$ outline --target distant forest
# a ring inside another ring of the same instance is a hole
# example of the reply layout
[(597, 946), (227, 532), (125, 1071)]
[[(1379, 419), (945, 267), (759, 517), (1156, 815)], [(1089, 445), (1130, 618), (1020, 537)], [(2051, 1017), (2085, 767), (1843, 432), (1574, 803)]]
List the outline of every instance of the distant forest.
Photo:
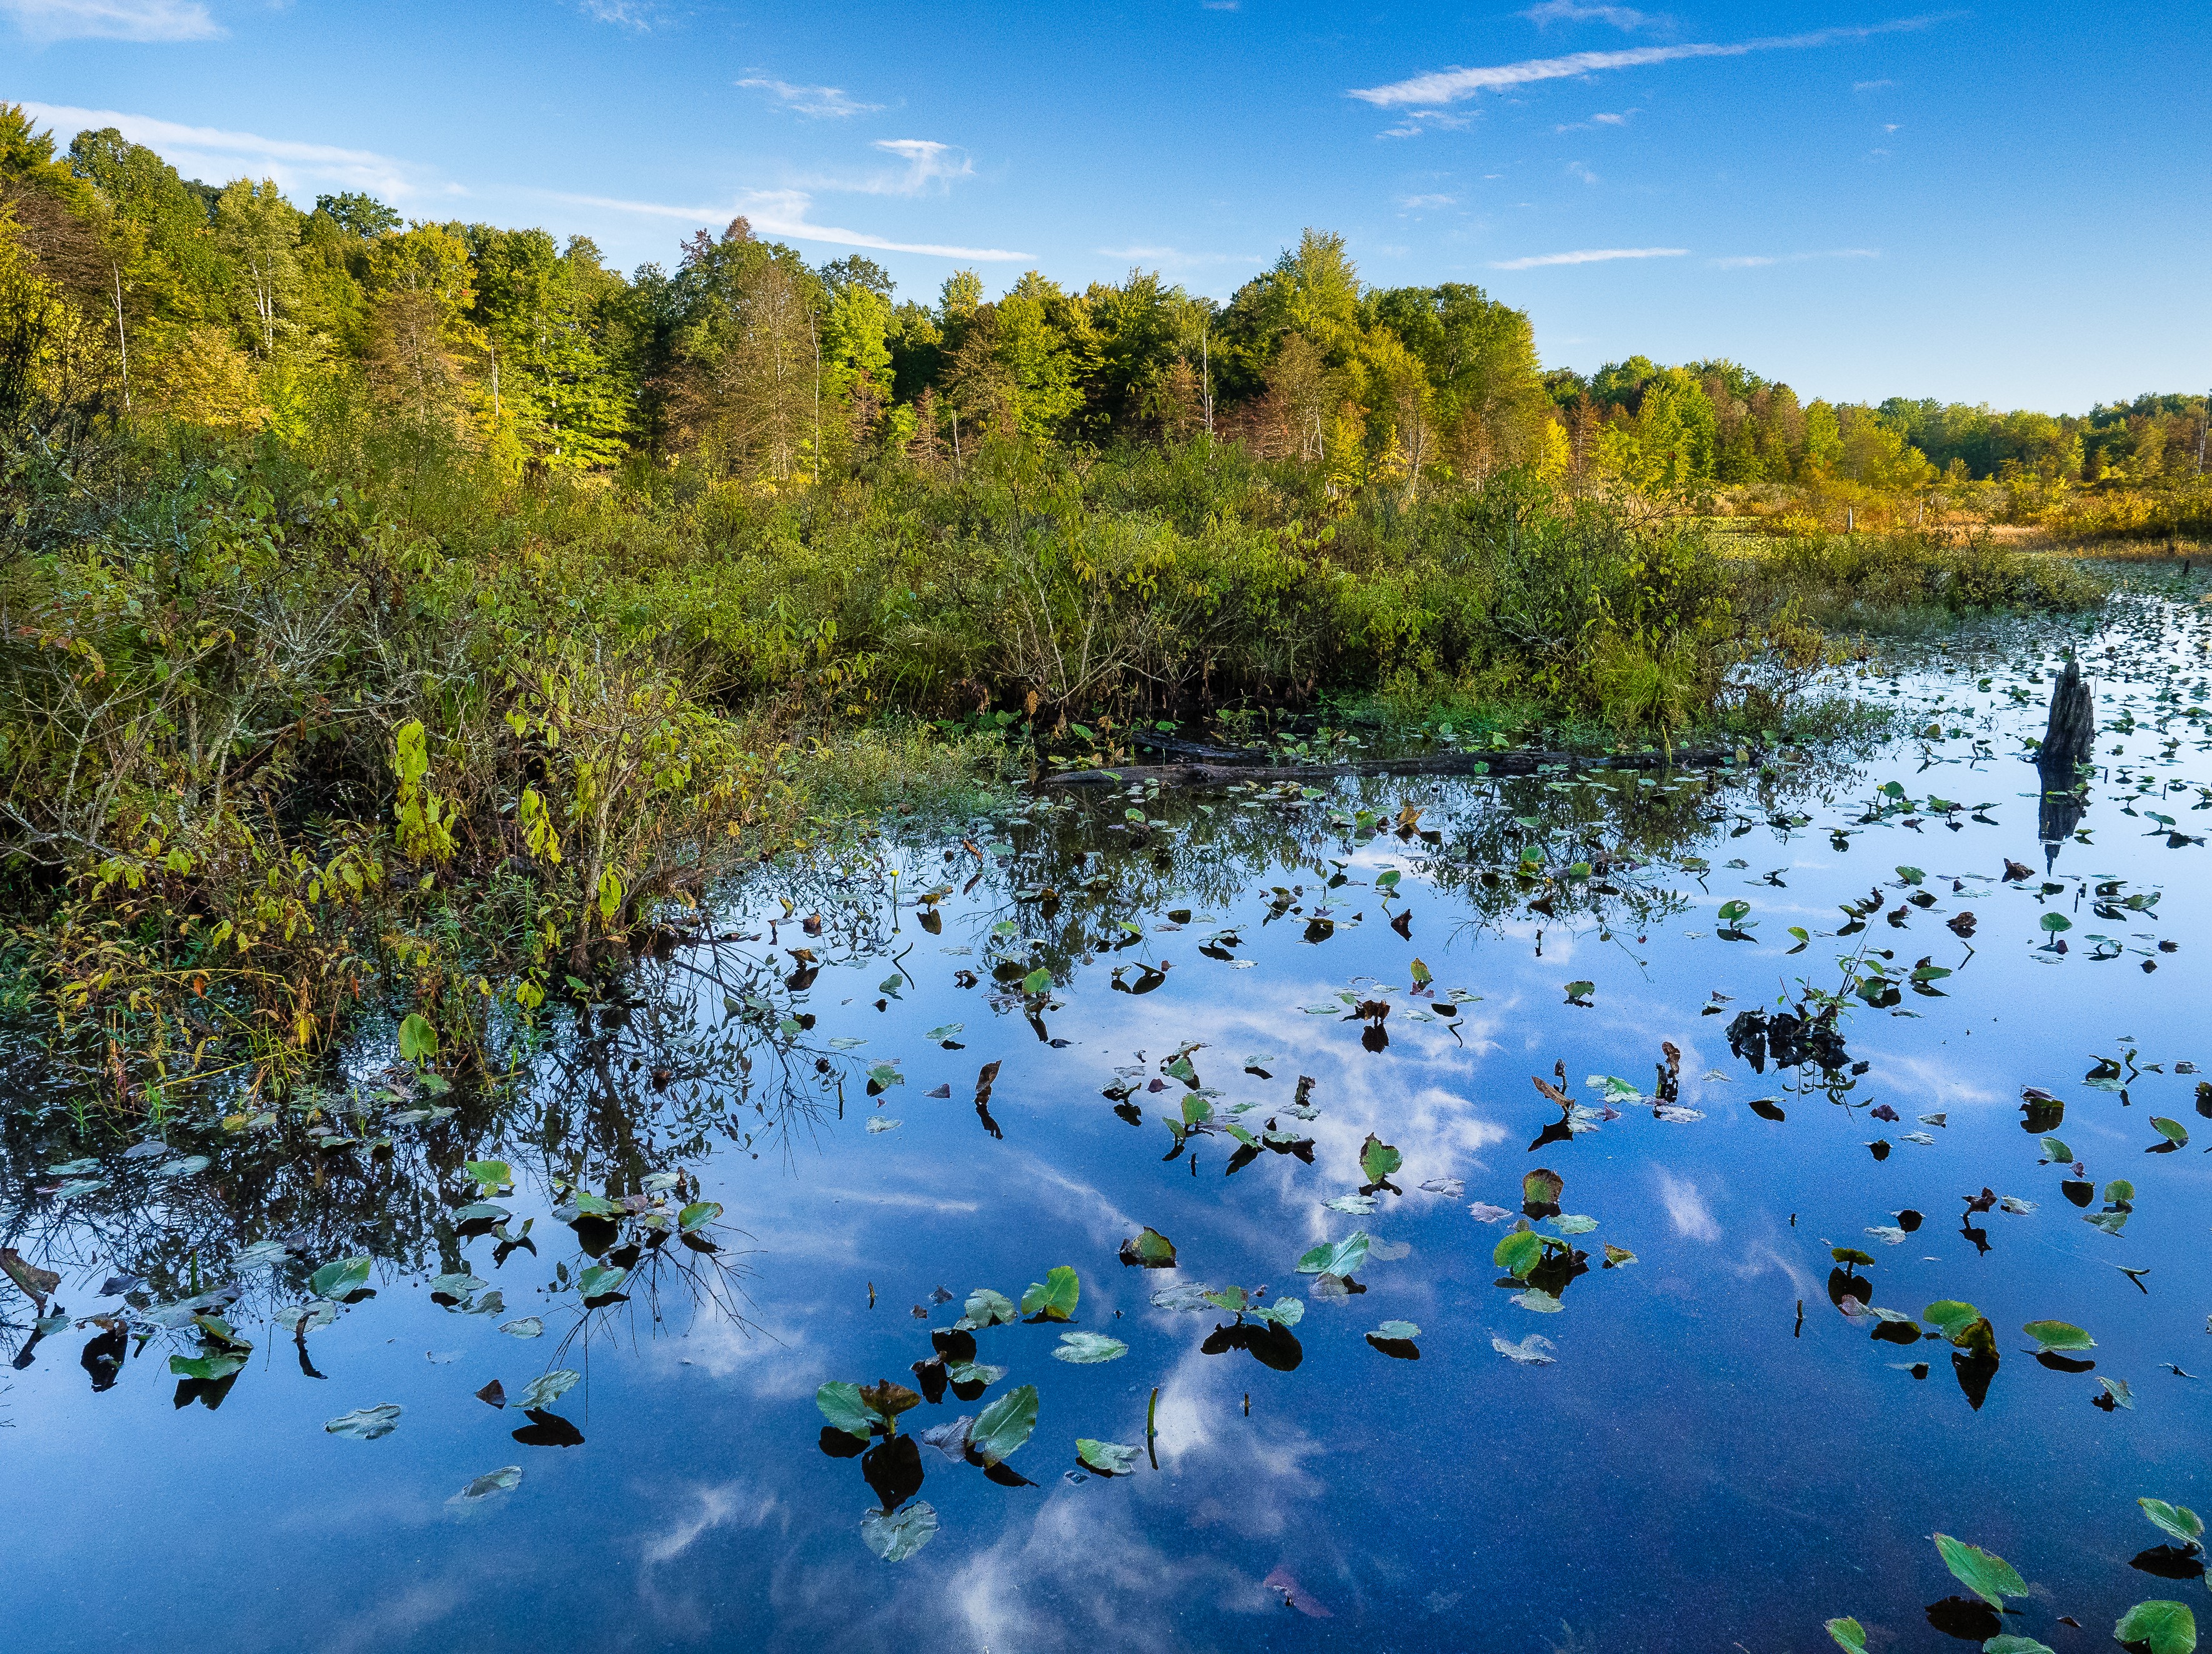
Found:
[(120, 408), (227, 431), (285, 434), (337, 396), (436, 422), (519, 469), (578, 471), (684, 465), (776, 487), (896, 459), (937, 465), (994, 435), (1099, 448), (1209, 434), (1323, 469), (1333, 491), (1477, 484), (1509, 465), (1667, 497), (1738, 485), (1841, 483), (1890, 493), (1983, 481), (2154, 486), (2203, 474), (2207, 405), (2203, 396), (2149, 393), (2078, 417), (1893, 398), (1875, 407), (1812, 399), (1726, 359), (1666, 366), (1637, 355), (1588, 376), (1539, 362), (1528, 317), (1469, 285), (1364, 287), (1340, 235), (1311, 230), (1223, 305), (1141, 271), (1075, 292), (1033, 271), (994, 300), (973, 270), (955, 273), (930, 302), (900, 296), (884, 270), (863, 256), (811, 265), (790, 246), (757, 237), (743, 218), (683, 241), (672, 265), (613, 271), (588, 238), (459, 222), (413, 222), (364, 194), (321, 196), (305, 211), (267, 180), (199, 183), (112, 129), (78, 132), (64, 149), (15, 106), (0, 106), (0, 302), (15, 313), (6, 374), (103, 386)]

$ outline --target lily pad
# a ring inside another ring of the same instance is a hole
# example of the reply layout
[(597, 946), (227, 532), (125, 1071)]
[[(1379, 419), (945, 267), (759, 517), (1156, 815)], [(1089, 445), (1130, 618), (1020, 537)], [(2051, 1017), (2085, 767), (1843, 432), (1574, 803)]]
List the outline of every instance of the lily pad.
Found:
[(1022, 1314), (1052, 1321), (1071, 1320), (1079, 1299), (1079, 1281), (1075, 1269), (1065, 1265), (1051, 1268), (1042, 1283), (1031, 1283), (1024, 1294), (1021, 1304)]
[(1410, 1341), (1420, 1336), (1420, 1328), (1416, 1324), (1403, 1320), (1385, 1320), (1371, 1331), (1369, 1336), (1391, 1341)]
[(2155, 1526), (2188, 1547), (2200, 1546), (2205, 1530), (2203, 1520), (2191, 1509), (2171, 1505), (2162, 1500), (2139, 1497), (2138, 1503), (2147, 1517)]
[(514, 1404), (523, 1410), (547, 1408), (580, 1381), (580, 1374), (574, 1370), (556, 1369), (536, 1377), (522, 1390)]
[(523, 1477), (523, 1471), (520, 1466), (506, 1466), (472, 1479), (460, 1492), (458, 1497), (466, 1500), (479, 1500), (495, 1493), (511, 1490), (519, 1485)]
[(1556, 1358), (1549, 1353), (1555, 1347), (1550, 1341), (1540, 1335), (1531, 1333), (1515, 1343), (1493, 1335), (1492, 1344), (1496, 1352), (1517, 1364), (1533, 1365), (1555, 1364)]
[(939, 1525), (936, 1510), (926, 1501), (917, 1500), (890, 1515), (872, 1507), (860, 1519), (861, 1535), (868, 1548), (884, 1562), (900, 1562), (911, 1557), (936, 1536)]
[(864, 1441), (872, 1436), (876, 1416), (861, 1400), (858, 1386), (849, 1382), (832, 1381), (818, 1386), (816, 1396), (817, 1408), (833, 1427)]
[(2002, 1613), (2006, 1597), (2025, 1596), (2030, 1588), (2009, 1563), (1985, 1550), (1939, 1532), (1931, 1536), (1941, 1555), (1954, 1578)]
[(963, 1316), (954, 1324), (958, 1329), (972, 1331), (1000, 1323), (1011, 1323), (1018, 1319), (1019, 1313), (1012, 1301), (994, 1289), (983, 1288), (974, 1291), (965, 1301)]
[(1034, 1430), (1038, 1413), (1038, 1393), (1032, 1384), (1016, 1388), (985, 1408), (970, 1428), (969, 1444), (988, 1466), (999, 1463), (1025, 1443)]
[(1150, 1268), (1172, 1268), (1176, 1265), (1176, 1250), (1173, 1243), (1158, 1231), (1147, 1225), (1142, 1228), (1138, 1235), (1122, 1241), (1119, 1255), (1125, 1265)]
[(519, 1338), (534, 1338), (542, 1335), (544, 1329), (542, 1319), (535, 1317), (526, 1317), (502, 1323), (499, 1329), (501, 1333)]
[(1304, 1253), (1295, 1267), (1300, 1274), (1328, 1274), (1340, 1276), (1352, 1275), (1365, 1262), (1370, 1250), (1370, 1237), (1363, 1231), (1357, 1231), (1340, 1242), (1318, 1245)]
[(1855, 1618), (1839, 1617), (1825, 1621), (1825, 1627), (1838, 1645), (1856, 1654), (1866, 1654), (1867, 1648), (1866, 1635), (1863, 1627)]
[(1127, 1353), (1128, 1347), (1122, 1341), (1100, 1334), (1085, 1331), (1073, 1331), (1062, 1334), (1060, 1344), (1052, 1353), (1055, 1359), (1073, 1364), (1087, 1365), (1101, 1363), (1117, 1359)]
[(309, 1289), (315, 1297), (337, 1302), (341, 1301), (366, 1286), (370, 1276), (373, 1263), (368, 1256), (357, 1256), (340, 1260), (326, 1264), (317, 1269), (310, 1278)]
[(2026, 1323), (2021, 1330), (2036, 1341), (2043, 1352), (2069, 1352), (2094, 1347), (2095, 1341), (2081, 1329), (2059, 1321), (2044, 1320)]
[(1139, 1448), (1089, 1438), (1078, 1438), (1076, 1445), (1079, 1460), (1088, 1469), (1109, 1476), (1128, 1475), (1134, 1469), (1139, 1456)]
[(404, 1412), (401, 1405), (386, 1403), (372, 1408), (350, 1411), (327, 1420), (324, 1427), (327, 1433), (354, 1439), (374, 1440), (392, 1433)]
[(1378, 1184), (1402, 1166), (1402, 1156), (1395, 1146), (1382, 1142), (1371, 1132), (1364, 1140), (1360, 1152), (1360, 1166), (1370, 1185)]
[(2154, 1599), (2136, 1604), (2115, 1624), (2114, 1639), (2126, 1645), (2142, 1645), (2152, 1654), (2191, 1654), (2197, 1645), (2197, 1633), (2192, 1610), (2181, 1602)]

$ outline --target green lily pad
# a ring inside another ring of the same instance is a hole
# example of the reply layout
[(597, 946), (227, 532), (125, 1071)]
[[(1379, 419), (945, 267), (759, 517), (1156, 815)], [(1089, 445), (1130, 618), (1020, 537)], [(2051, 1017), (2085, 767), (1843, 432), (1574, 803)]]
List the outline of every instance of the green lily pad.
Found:
[(2136, 1604), (2115, 1624), (2114, 1639), (2124, 1644), (2145, 1645), (2151, 1654), (2191, 1654), (2197, 1645), (2197, 1633), (2192, 1611), (2182, 1602), (2154, 1599)]
[(691, 1232), (720, 1219), (724, 1208), (720, 1203), (714, 1201), (699, 1201), (685, 1205), (678, 1213), (678, 1228), (684, 1232)]
[(1591, 1232), (1598, 1226), (1597, 1219), (1591, 1217), (1576, 1214), (1562, 1214), (1553, 1217), (1550, 1221), (1556, 1231), (1564, 1235), (1578, 1235)]
[(1033, 1384), (1017, 1387), (985, 1408), (971, 1427), (969, 1443), (987, 1465), (997, 1465), (1027, 1441), (1034, 1430), (1038, 1413), (1038, 1394)]
[(533, 1338), (542, 1335), (544, 1329), (542, 1319), (536, 1317), (526, 1317), (502, 1323), (499, 1329), (501, 1333), (519, 1338)]
[(2167, 1117), (2152, 1116), (2149, 1122), (2162, 1137), (2177, 1146), (2185, 1146), (2189, 1140), (2189, 1132), (2179, 1122)]
[(1012, 1301), (994, 1289), (983, 1288), (972, 1292), (963, 1304), (964, 1314), (955, 1324), (957, 1329), (973, 1331), (995, 1324), (1013, 1323), (1018, 1319), (1018, 1312)]
[(1370, 1237), (1363, 1231), (1357, 1231), (1340, 1242), (1316, 1246), (1302, 1255), (1295, 1268), (1300, 1274), (1327, 1274), (1343, 1277), (1353, 1274), (1366, 1261), (1370, 1245)]
[(580, 1274), (577, 1283), (580, 1295), (585, 1305), (593, 1306), (617, 1296), (629, 1271), (620, 1267), (595, 1265), (585, 1268)]
[(1360, 1151), (1360, 1166), (1370, 1185), (1379, 1183), (1402, 1166), (1402, 1158), (1398, 1149), (1380, 1140), (1378, 1137), (1370, 1133), (1366, 1138)]
[(868, 1548), (884, 1562), (898, 1562), (909, 1559), (935, 1536), (939, 1525), (936, 1510), (926, 1501), (917, 1500), (890, 1515), (872, 1507), (860, 1519), (861, 1535)]
[(2071, 1352), (2095, 1347), (2095, 1341), (2082, 1329), (2063, 1322), (2043, 1320), (2026, 1323), (2021, 1330), (2037, 1341), (2044, 1352)]
[(1410, 1341), (1420, 1336), (1420, 1329), (1417, 1324), (1401, 1320), (1392, 1319), (1382, 1322), (1369, 1334), (1369, 1337), (1393, 1341)]
[(1855, 1618), (1839, 1617), (1826, 1621), (1824, 1627), (1837, 1645), (1854, 1654), (1867, 1654), (1866, 1635), (1863, 1627)]
[(1052, 1321), (1071, 1320), (1079, 1298), (1079, 1281), (1075, 1270), (1070, 1266), (1056, 1266), (1048, 1271), (1045, 1281), (1032, 1284), (1025, 1290), (1021, 1303), (1022, 1314)]
[(399, 1404), (383, 1404), (376, 1407), (350, 1411), (327, 1420), (324, 1427), (327, 1433), (354, 1439), (374, 1440), (392, 1433), (404, 1409)]
[(1087, 1468), (1109, 1476), (1129, 1475), (1135, 1467), (1139, 1452), (1136, 1447), (1086, 1438), (1078, 1438), (1076, 1445), (1079, 1460)]
[(1160, 1232), (1146, 1225), (1136, 1237), (1123, 1240), (1119, 1256), (1126, 1265), (1150, 1268), (1168, 1268), (1176, 1267), (1177, 1253), (1174, 1244)]
[(1493, 1250), (1493, 1263), (1517, 1278), (1524, 1280), (1541, 1261), (1545, 1252), (1542, 1237), (1530, 1230), (1515, 1230), (1503, 1237)]
[(865, 1441), (872, 1437), (876, 1418), (861, 1401), (858, 1386), (849, 1382), (834, 1381), (818, 1386), (816, 1396), (817, 1407), (831, 1426)]
[(556, 1369), (532, 1379), (512, 1404), (521, 1409), (536, 1409), (548, 1407), (580, 1381), (580, 1374), (574, 1370)]
[(1939, 1532), (1932, 1536), (1940, 1554), (1954, 1578), (1995, 1608), (2002, 1611), (2005, 1597), (2027, 1595), (2028, 1584), (2008, 1562), (1981, 1548)]
[(368, 1284), (372, 1268), (371, 1260), (364, 1256), (336, 1261), (319, 1268), (310, 1278), (309, 1289), (315, 1297), (339, 1302)]
[(1085, 1365), (1097, 1364), (1117, 1359), (1127, 1353), (1128, 1346), (1121, 1341), (1100, 1334), (1085, 1331), (1072, 1331), (1061, 1335), (1060, 1343), (1052, 1353), (1054, 1358), (1071, 1364)]
[(2139, 1498), (2138, 1503), (2147, 1517), (2155, 1526), (2187, 1546), (2195, 1547), (2201, 1544), (2205, 1529), (2203, 1522), (2193, 1511), (2151, 1498)]

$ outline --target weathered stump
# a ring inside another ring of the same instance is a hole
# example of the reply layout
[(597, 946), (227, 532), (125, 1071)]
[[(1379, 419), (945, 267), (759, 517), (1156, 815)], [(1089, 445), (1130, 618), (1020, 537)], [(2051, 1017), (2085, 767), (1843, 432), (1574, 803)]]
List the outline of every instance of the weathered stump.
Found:
[(2047, 868), (2055, 862), (2057, 846), (2078, 827), (2087, 805), (2077, 787), (2078, 773), (2092, 758), (2095, 731), (2094, 704), (2089, 688), (2081, 675), (2078, 661), (2070, 660), (2054, 685), (2045, 735), (2036, 758), (2042, 791), (2038, 831), (2045, 847)]

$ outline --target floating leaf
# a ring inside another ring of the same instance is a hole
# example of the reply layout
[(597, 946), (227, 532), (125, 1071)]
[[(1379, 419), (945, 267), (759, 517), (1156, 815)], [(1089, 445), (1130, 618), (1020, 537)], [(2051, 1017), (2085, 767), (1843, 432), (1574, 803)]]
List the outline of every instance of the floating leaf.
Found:
[(2193, 1511), (2151, 1498), (2139, 1498), (2138, 1502), (2147, 1517), (2156, 1527), (2190, 1547), (2201, 1545), (2204, 1531), (2204, 1523)]
[(1120, 1256), (1125, 1265), (1151, 1268), (1166, 1268), (1176, 1267), (1177, 1256), (1174, 1243), (1147, 1225), (1137, 1236), (1124, 1240), (1120, 1248)]
[(1559, 1298), (1539, 1289), (1532, 1288), (1513, 1296), (1510, 1301), (1518, 1306), (1528, 1310), (1540, 1313), (1558, 1313), (1563, 1307)]
[(544, 1329), (542, 1319), (535, 1317), (528, 1317), (505, 1323), (498, 1329), (501, 1333), (519, 1338), (534, 1338), (542, 1335)]
[(1518, 1279), (1525, 1280), (1541, 1261), (1545, 1252), (1542, 1237), (1531, 1230), (1515, 1230), (1503, 1237), (1493, 1250), (1493, 1263)]
[(617, 1267), (593, 1265), (582, 1269), (578, 1278), (578, 1288), (581, 1300), (586, 1306), (593, 1307), (617, 1296), (629, 1273), (627, 1269)]
[(858, 1438), (867, 1439), (872, 1435), (876, 1417), (861, 1400), (858, 1385), (848, 1382), (828, 1382), (818, 1387), (816, 1396), (817, 1407), (832, 1426)]
[(2071, 1164), (2076, 1158), (2067, 1144), (2054, 1136), (2045, 1136), (2041, 1141), (2044, 1158), (2048, 1161), (2063, 1164)]
[(439, 1049), (438, 1037), (433, 1025), (419, 1012), (411, 1012), (399, 1025), (398, 1043), (400, 1055), (404, 1061), (412, 1063), (419, 1063), (435, 1056)]
[(1022, 1385), (986, 1407), (970, 1428), (970, 1445), (988, 1465), (997, 1465), (1027, 1441), (1035, 1428), (1038, 1410), (1038, 1394), (1034, 1385)]
[(1375, 1196), (1358, 1194), (1334, 1197), (1322, 1203), (1324, 1208), (1351, 1215), (1366, 1215), (1375, 1211), (1377, 1202)]
[(1588, 981), (1577, 981), (1565, 984), (1565, 994), (1568, 1003), (1586, 1003), (1595, 989), (1595, 982)]
[(2094, 1347), (2095, 1341), (2081, 1329), (2059, 1321), (2043, 1320), (2026, 1323), (2022, 1331), (2036, 1341), (2044, 1352), (2069, 1352)]
[(1638, 1262), (1636, 1255), (1628, 1250), (1608, 1243), (1604, 1245), (1604, 1267), (1610, 1268)]
[(917, 1500), (890, 1515), (872, 1507), (860, 1519), (861, 1535), (868, 1548), (884, 1562), (898, 1562), (909, 1559), (935, 1536), (939, 1526), (936, 1511), (926, 1501)]
[(2100, 1376), (2098, 1382), (2105, 1391), (2104, 1401), (2109, 1408), (2124, 1408), (2132, 1410), (2135, 1405), (2130, 1384), (2126, 1380)]
[(1109, 1476), (1128, 1475), (1134, 1469), (1139, 1456), (1139, 1448), (1088, 1438), (1078, 1438), (1076, 1444), (1079, 1459), (1087, 1468)]
[(1867, 1654), (1866, 1633), (1862, 1625), (1855, 1618), (1839, 1617), (1825, 1621), (1825, 1627), (1837, 1645), (1854, 1654)]
[(1382, 1142), (1371, 1132), (1366, 1138), (1360, 1151), (1360, 1165), (1370, 1185), (1378, 1184), (1403, 1164), (1400, 1151), (1393, 1146)]
[(1059, 1346), (1052, 1352), (1054, 1358), (1071, 1364), (1089, 1365), (1115, 1359), (1127, 1353), (1128, 1346), (1121, 1341), (1099, 1334), (1087, 1331), (1073, 1331), (1062, 1334)]
[(1410, 1341), (1419, 1337), (1420, 1329), (1417, 1324), (1401, 1320), (1384, 1320), (1368, 1336), (1389, 1341)]
[(1323, 1244), (1309, 1250), (1299, 1259), (1295, 1268), (1301, 1274), (1328, 1274), (1340, 1276), (1351, 1276), (1367, 1261), (1371, 1238), (1363, 1231), (1356, 1231), (1343, 1240), (1332, 1244)]
[(2191, 1654), (2197, 1643), (2193, 1612), (2184, 1603), (2165, 1600), (2152, 1600), (2136, 1604), (2115, 1624), (2114, 1639), (2124, 1644), (2145, 1645), (2151, 1654)]
[(515, 1400), (514, 1405), (526, 1410), (546, 1408), (580, 1381), (580, 1374), (574, 1370), (555, 1369), (531, 1381)]
[(310, 1278), (309, 1287), (314, 1296), (336, 1302), (342, 1301), (367, 1285), (372, 1268), (371, 1260), (365, 1256), (339, 1260), (319, 1268)]
[(399, 1405), (388, 1403), (372, 1408), (350, 1411), (327, 1420), (324, 1427), (327, 1433), (355, 1439), (374, 1440), (389, 1434), (395, 1429), (404, 1409)]
[(982, 1288), (971, 1292), (963, 1305), (964, 1314), (955, 1324), (961, 1330), (975, 1330), (995, 1324), (1014, 1323), (1018, 1317), (1018, 1312), (1012, 1301), (993, 1289)]
[(1931, 1536), (1945, 1563), (1954, 1578), (1992, 1607), (2002, 1612), (2005, 1597), (2027, 1595), (2028, 1584), (2008, 1563), (1985, 1550), (1939, 1532)]
[(714, 1201), (697, 1201), (684, 1206), (678, 1213), (678, 1227), (684, 1232), (692, 1232), (720, 1219), (724, 1208), (720, 1203)]
[(507, 1466), (476, 1477), (464, 1487), (457, 1497), (470, 1501), (480, 1500), (495, 1493), (511, 1490), (520, 1484), (524, 1474), (520, 1466)]
[(2160, 1135), (2177, 1147), (2185, 1146), (2189, 1140), (2189, 1132), (2179, 1122), (2167, 1117), (2151, 1116), (2149, 1122)]
[(1529, 1207), (1556, 1207), (1564, 1188), (1564, 1181), (1556, 1172), (1540, 1168), (1523, 1175), (1522, 1186), (1524, 1204)]
[(1553, 1217), (1549, 1220), (1556, 1230), (1562, 1235), (1578, 1235), (1591, 1232), (1599, 1226), (1595, 1218), (1577, 1214), (1560, 1214)]
[(1021, 1303), (1022, 1314), (1054, 1321), (1071, 1320), (1079, 1298), (1079, 1283), (1075, 1269), (1067, 1266), (1056, 1266), (1048, 1271), (1045, 1282), (1033, 1283), (1025, 1290)]
[(1556, 1358), (1549, 1353), (1554, 1347), (1550, 1340), (1532, 1333), (1514, 1343), (1493, 1335), (1492, 1344), (1496, 1352), (1517, 1364), (1533, 1365), (1554, 1364)]

